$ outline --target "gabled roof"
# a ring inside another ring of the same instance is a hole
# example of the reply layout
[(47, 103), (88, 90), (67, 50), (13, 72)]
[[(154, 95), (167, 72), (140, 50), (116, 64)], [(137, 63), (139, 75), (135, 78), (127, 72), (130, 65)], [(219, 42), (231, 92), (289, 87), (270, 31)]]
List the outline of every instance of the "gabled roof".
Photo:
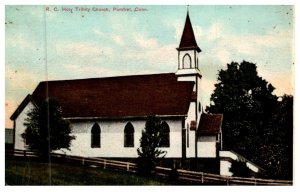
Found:
[(41, 82), (39, 84), (31, 96), (39, 107), (42, 102), (48, 96), (57, 100), (62, 108), (63, 117), (68, 118), (86, 118), (90, 117), (105, 118), (140, 117), (152, 115), (171, 116), (183, 116), (187, 114), (192, 94), (194, 82), (183, 82), (177, 81), (177, 76), (173, 73), (168, 74), (162, 74), (146, 75), (100, 78), (72, 80), (51, 81)]
[(222, 114), (208, 114), (202, 113), (198, 128), (197, 133), (201, 135), (201, 134), (204, 135), (217, 134), (221, 132), (221, 128), (222, 124), (223, 116)]
[(187, 11), (187, 15), (184, 28), (183, 31), (180, 43), (179, 48), (176, 49), (179, 50), (191, 50), (195, 49), (196, 50), (199, 52), (201, 52), (201, 50), (198, 46), (196, 41), (195, 38), (191, 22), (189, 17), (189, 13)]
[(33, 97), (29, 94), (28, 94), (18, 107), (15, 111), (11, 116), (10, 119), (12, 120), (16, 119), (19, 114), (20, 114), (30, 101), (35, 105), (36, 105), (32, 98)]

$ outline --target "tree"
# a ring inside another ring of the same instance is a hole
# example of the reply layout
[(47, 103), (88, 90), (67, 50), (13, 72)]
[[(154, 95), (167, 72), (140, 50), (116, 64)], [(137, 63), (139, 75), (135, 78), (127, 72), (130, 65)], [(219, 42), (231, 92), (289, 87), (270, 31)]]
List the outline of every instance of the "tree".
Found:
[(75, 139), (75, 137), (70, 135), (71, 133), (71, 128), (70, 123), (66, 120), (62, 118), (62, 111), (60, 106), (57, 101), (52, 99), (48, 98), (38, 107), (34, 108), (28, 113), (24, 123), (26, 129), (22, 136), (24, 140), (28, 145), (30, 149), (39, 152), (44, 160), (49, 160), (50, 154), (53, 150), (57, 150), (63, 148), (69, 149), (71, 140)]
[(227, 69), (219, 71), (218, 81), (215, 85), (215, 90), (211, 97), (211, 105), (206, 110), (211, 113), (223, 113), (223, 124), (222, 128), (223, 136), (223, 148), (226, 150), (233, 150), (241, 154), (256, 163), (267, 169), (271, 177), (275, 177), (288, 178), (283, 175), (291, 175), (291, 172), (287, 173), (287, 162), (291, 162), (292, 156), (292, 129), (293, 125), (292, 118), (293, 115), (292, 110), (293, 109), (291, 99), (285, 96), (280, 103), (277, 96), (273, 94), (275, 88), (269, 83), (257, 74), (256, 65), (246, 61), (239, 63), (235, 63), (227, 64)]
[(219, 71), (218, 82), (215, 86), (216, 87), (211, 97), (212, 104), (207, 109), (208, 112), (213, 113), (223, 113), (223, 133), (224, 149), (234, 150), (240, 153), (245, 154), (253, 153), (255, 152), (260, 135), (264, 132), (264, 126), (271, 115), (277, 100), (276, 96), (272, 94), (274, 87), (266, 81), (257, 75), (256, 66), (255, 64), (244, 61), (240, 64), (233, 62), (227, 65), (227, 69)]
[(285, 179), (292, 179), (293, 167), (293, 96), (287, 95), (283, 95), (278, 103), (276, 108), (268, 125), (267, 130), (264, 135), (263, 145), (261, 148), (261, 154), (267, 158), (262, 157), (263, 163), (272, 175), (274, 178)]
[(149, 116), (146, 121), (145, 128), (142, 132), (142, 136), (140, 140), (140, 147), (141, 148), (137, 149), (138, 155), (138, 170), (140, 174), (145, 175), (150, 175), (153, 171), (157, 163), (157, 158), (166, 156), (166, 151), (163, 151), (159, 149), (161, 141), (163, 140), (163, 128), (162, 123), (160, 118), (155, 116)]

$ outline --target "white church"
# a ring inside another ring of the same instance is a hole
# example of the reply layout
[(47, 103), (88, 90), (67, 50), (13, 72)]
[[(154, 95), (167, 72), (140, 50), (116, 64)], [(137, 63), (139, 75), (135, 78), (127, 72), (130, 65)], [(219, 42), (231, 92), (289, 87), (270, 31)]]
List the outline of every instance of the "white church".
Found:
[[(77, 138), (71, 142), (70, 151), (63, 149), (57, 152), (72, 155), (91, 157), (116, 158), (138, 158), (137, 150), (140, 146), (140, 141), (147, 117), (151, 115), (157, 115), (162, 119), (164, 128), (164, 138), (161, 148), (168, 153), (165, 158), (186, 159), (202, 159), (205, 166), (209, 166), (212, 161), (218, 162), (217, 164), (220, 174), (229, 175), (230, 159), (238, 158), (238, 154), (235, 158), (234, 153), (222, 151), (222, 114), (206, 114), (202, 111), (201, 102), (201, 81), (202, 75), (199, 69), (201, 65), (197, 62), (201, 50), (197, 44), (188, 11), (180, 43), (178, 49), (178, 70), (174, 73), (129, 76), (51, 81), (40, 82), (34, 91), (23, 100), (11, 117), (14, 122), (14, 148), (24, 150), (28, 149), (21, 135), (25, 130), (24, 121), (29, 111), (37, 107), (48, 97), (52, 98), (58, 101), (62, 108), (63, 117), (71, 122), (72, 134)], [(260, 171), (255, 165), (248, 162), (248, 166), (255, 172)]]

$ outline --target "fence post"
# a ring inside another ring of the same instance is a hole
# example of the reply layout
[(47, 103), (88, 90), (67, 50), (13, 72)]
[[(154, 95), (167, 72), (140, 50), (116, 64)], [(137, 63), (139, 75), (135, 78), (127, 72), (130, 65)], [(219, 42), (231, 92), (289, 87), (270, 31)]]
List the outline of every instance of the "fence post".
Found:
[(229, 178), (227, 176), (227, 181), (226, 179), (227, 182), (228, 187), (229, 185)]
[(204, 176), (202, 171), (201, 175), (201, 179), (202, 185), (204, 182), (204, 177), (203, 179)]
[(130, 167), (129, 163), (127, 163), (127, 172), (129, 172), (129, 167)]
[(106, 160), (104, 160), (104, 169), (106, 169)]
[(85, 163), (85, 160), (83, 156), (82, 161), (82, 165), (86, 164)]

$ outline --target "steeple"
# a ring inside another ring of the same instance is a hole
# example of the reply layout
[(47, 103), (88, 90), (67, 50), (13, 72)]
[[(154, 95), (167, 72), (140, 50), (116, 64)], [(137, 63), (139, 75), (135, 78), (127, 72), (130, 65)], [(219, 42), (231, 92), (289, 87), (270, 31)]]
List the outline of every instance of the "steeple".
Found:
[[(189, 15), (189, 9), (187, 12), (185, 23), (182, 34), (180, 43), (177, 49), (178, 53), (178, 69), (175, 73), (178, 81), (185, 81), (194, 82), (193, 92), (191, 96), (191, 102), (189, 111), (189, 115), (187, 117), (184, 121), (185, 125), (183, 129), (183, 136), (186, 132), (186, 137), (191, 137), (192, 139), (193, 130), (195, 130), (197, 125), (199, 124), (202, 111), (201, 112), (201, 108), (202, 104), (200, 103), (202, 99), (201, 82), (202, 75), (199, 69), (199, 62), (198, 58), (201, 51), (197, 44)], [(193, 139), (186, 143), (190, 143), (190, 146), (187, 150), (187, 155), (197, 157), (197, 153), (198, 151), (196, 142), (192, 141)], [(194, 152), (190, 150), (193, 146), (195, 150), (195, 155)], [(196, 140), (196, 135), (194, 135), (195, 138)]]
[(182, 35), (180, 43), (178, 48), (177, 49), (178, 51), (187, 50), (196, 50), (197, 52), (201, 52), (201, 50), (198, 46), (196, 41), (195, 38), (192, 26), (189, 15), (189, 11), (187, 9), (187, 14), (185, 24)]

